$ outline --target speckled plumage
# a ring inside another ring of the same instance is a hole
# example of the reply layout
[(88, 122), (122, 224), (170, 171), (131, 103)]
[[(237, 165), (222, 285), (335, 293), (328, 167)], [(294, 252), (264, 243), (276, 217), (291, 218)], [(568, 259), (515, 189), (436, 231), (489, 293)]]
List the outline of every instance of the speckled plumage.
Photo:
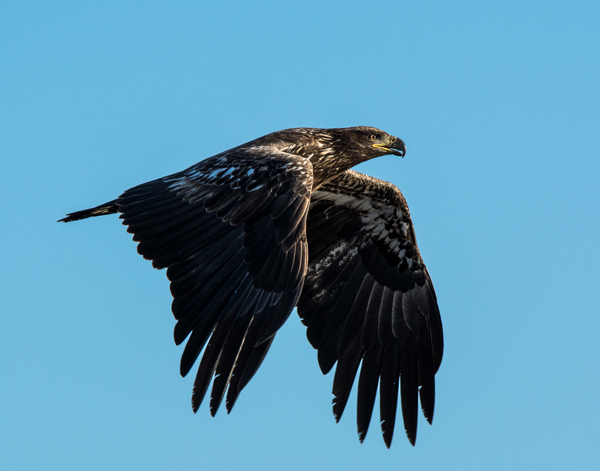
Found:
[(406, 433), (415, 444), (419, 394), (426, 420), (433, 420), (434, 377), (442, 358), (443, 343), (441, 322), (433, 285), (417, 246), (406, 200), (395, 186), (350, 170), (355, 164), (386, 154), (405, 155), (404, 142), (375, 128), (358, 127), (332, 129), (298, 128), (276, 132), (208, 158), (183, 171), (129, 189), (117, 199), (91, 209), (72, 213), (60, 221), (70, 221), (117, 212), (138, 244), (138, 252), (153, 263), (154, 268), (167, 268), (173, 299), (172, 310), (177, 322), (174, 335), (177, 345), (188, 339), (181, 359), (181, 373), (186, 376), (202, 352), (191, 401), (196, 412), (212, 380), (210, 411), (214, 415), (225, 397), (228, 412), (259, 367), (276, 334), (296, 305), (310, 341), (318, 351), (319, 365), (325, 374), (337, 363), (333, 389), (335, 420), (341, 417), (360, 363), (357, 421), (360, 441), (366, 436), (379, 384), (381, 423), (385, 444), (391, 446), (399, 389)]

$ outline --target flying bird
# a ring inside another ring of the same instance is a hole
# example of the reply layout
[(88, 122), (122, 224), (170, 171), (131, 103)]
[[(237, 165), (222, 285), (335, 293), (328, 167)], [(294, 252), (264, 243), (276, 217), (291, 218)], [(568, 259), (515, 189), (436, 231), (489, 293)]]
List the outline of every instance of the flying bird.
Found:
[(177, 346), (187, 340), (181, 359), (180, 373), (187, 375), (203, 351), (193, 387), (192, 406), (196, 413), (212, 381), (209, 410), (214, 417), (223, 399), (228, 412), (260, 366), (278, 331), (296, 306), (311, 345), (318, 351), (318, 364), (325, 375), (337, 364), (333, 381), (333, 413), (339, 422), (358, 373), (357, 424), (360, 442), (366, 437), (379, 386), (382, 436), (387, 447), (391, 446), (399, 394), (405, 431), (411, 444), (415, 444), (419, 403), (429, 424), (433, 420), (435, 392), (434, 376), (442, 361), (443, 343), (442, 325), (433, 283), (420, 255), (406, 200), (396, 186), (349, 169), (357, 164), (387, 154), (405, 157), (405, 142), (374, 127), (360, 127), (332, 129), (296, 128), (274, 132), (204, 160), (180, 172), (133, 187), (114, 200), (93, 208), (71, 213), (59, 221), (68, 222), (117, 212), (138, 245), (138, 252), (158, 269), (166, 268), (173, 298), (172, 311), (176, 320), (174, 339)]

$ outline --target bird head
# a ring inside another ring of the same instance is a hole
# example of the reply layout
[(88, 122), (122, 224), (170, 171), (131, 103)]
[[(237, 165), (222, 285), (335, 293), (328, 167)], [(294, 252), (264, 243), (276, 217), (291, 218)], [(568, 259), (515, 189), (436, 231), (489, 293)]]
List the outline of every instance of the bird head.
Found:
[(402, 140), (379, 129), (372, 127), (360, 126), (362, 127), (347, 128), (338, 130), (346, 133), (349, 143), (357, 150), (364, 153), (367, 158), (373, 158), (388, 154), (404, 157), (406, 150), (405, 144)]

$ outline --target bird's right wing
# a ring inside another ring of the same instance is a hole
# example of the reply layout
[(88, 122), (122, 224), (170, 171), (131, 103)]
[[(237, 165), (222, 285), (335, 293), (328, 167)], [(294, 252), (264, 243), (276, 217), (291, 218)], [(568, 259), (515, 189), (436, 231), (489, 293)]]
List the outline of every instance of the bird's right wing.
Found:
[(197, 411), (214, 374), (210, 405), (211, 414), (215, 414), (227, 390), (226, 408), (231, 410), (239, 394), (259, 367), (271, 344), (275, 333), (288, 317), (296, 303), (302, 287), (308, 261), (305, 227), (313, 180), (312, 165), (308, 160), (267, 147), (238, 148), (205, 160), (182, 172), (137, 186), (127, 191), (114, 201), (128, 230), (139, 244), (137, 252), (152, 261), (155, 268), (166, 268), (173, 297), (172, 311), (177, 321), (174, 334), (177, 345), (188, 339), (181, 360), (181, 374), (187, 374), (206, 345), (194, 384), (193, 407)]
[(358, 411), (357, 415), (359, 438), (363, 440), (368, 429), (379, 383), (381, 423), (385, 444), (390, 447), (394, 428), (399, 385), (405, 429), (410, 442), (415, 443), (419, 394), (425, 418), (431, 423), (434, 406), (434, 375), (440, 365), (443, 347), (442, 328), (436, 297), (431, 279), (418, 250), (408, 207), (400, 191), (389, 183), (350, 170), (315, 190), (312, 195), (307, 224), (307, 234), (309, 246), (309, 266), (302, 294), (298, 306), (298, 312), (307, 329), (308, 340), (318, 351), (319, 365), (325, 374), (337, 363), (333, 386), (335, 415), (337, 420), (341, 417), (359, 366), (362, 361), (358, 385)]

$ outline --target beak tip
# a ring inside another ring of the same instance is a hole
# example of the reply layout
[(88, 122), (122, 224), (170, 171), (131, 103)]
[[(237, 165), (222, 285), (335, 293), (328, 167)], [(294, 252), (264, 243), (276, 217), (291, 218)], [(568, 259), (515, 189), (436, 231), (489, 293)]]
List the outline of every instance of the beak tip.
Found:
[(398, 154), (403, 158), (405, 157), (406, 153), (406, 146), (404, 142), (400, 139), (396, 138), (392, 144), (392, 148), (398, 151)]

